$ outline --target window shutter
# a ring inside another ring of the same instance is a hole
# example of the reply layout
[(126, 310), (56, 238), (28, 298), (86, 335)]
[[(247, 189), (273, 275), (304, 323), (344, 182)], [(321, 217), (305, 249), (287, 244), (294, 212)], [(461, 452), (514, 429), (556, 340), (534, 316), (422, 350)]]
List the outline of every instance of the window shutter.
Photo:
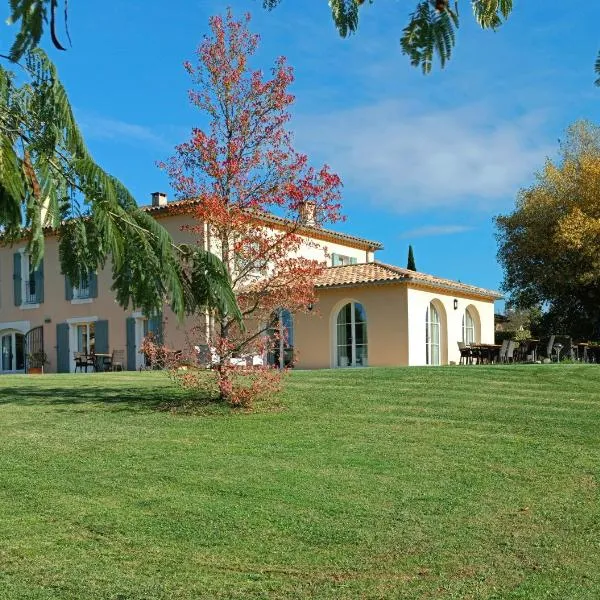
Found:
[(69, 339), (69, 325), (66, 323), (59, 323), (57, 326), (57, 372), (62, 373), (66, 373), (70, 372), (70, 362)]
[(89, 278), (89, 298), (97, 298), (98, 294), (98, 280), (97, 273), (91, 271), (88, 276)]
[(36, 303), (44, 303), (44, 263), (43, 258), (39, 265), (36, 269), (34, 274), (36, 285)]
[(339, 266), (340, 264), (340, 258), (338, 254), (334, 253), (332, 255), (332, 266)]
[(66, 275), (65, 276), (65, 299), (70, 302), (73, 298), (73, 286), (72, 286), (70, 278)]
[(13, 256), (13, 263), (14, 267), (13, 271), (14, 291), (14, 302), (15, 306), (21, 306), (22, 302), (22, 286), (21, 271), (22, 257), (21, 253), (15, 253)]
[(95, 323), (95, 349), (96, 353), (109, 353), (109, 341), (108, 320), (102, 320)]
[(350, 264), (357, 264), (358, 262), (356, 257), (350, 257)]
[(135, 335), (135, 318), (126, 318), (126, 342), (127, 364), (127, 370), (132, 371), (136, 371), (136, 356)]

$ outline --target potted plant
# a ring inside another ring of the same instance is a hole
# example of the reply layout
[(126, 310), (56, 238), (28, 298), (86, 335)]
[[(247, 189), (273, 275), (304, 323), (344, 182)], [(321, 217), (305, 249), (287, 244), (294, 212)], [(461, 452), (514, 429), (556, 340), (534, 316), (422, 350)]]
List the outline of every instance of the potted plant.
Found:
[(49, 361), (46, 354), (43, 350), (39, 350), (32, 353), (28, 354), (27, 358), (28, 360), (28, 367), (27, 372), (30, 374), (42, 374), (44, 371), (44, 365), (49, 364)]

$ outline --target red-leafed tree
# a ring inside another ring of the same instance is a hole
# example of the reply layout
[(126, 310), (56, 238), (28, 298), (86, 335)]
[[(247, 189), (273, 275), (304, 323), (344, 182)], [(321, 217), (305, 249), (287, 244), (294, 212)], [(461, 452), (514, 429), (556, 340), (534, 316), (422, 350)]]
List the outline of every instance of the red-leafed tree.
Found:
[(305, 237), (307, 227), (317, 227), (340, 219), (340, 179), (325, 166), (315, 169), (309, 166), (307, 157), (294, 150), (287, 126), (290, 119), (289, 108), (294, 100), (288, 89), (293, 80), (292, 70), (283, 57), (277, 60), (268, 79), (260, 71), (251, 69), (249, 62), (256, 51), (260, 38), (248, 30), (250, 15), (236, 21), (230, 9), (225, 17), (215, 16), (210, 19), (211, 36), (206, 36), (196, 51), (196, 63), (186, 62), (185, 67), (195, 84), (188, 97), (208, 120), (207, 126), (193, 129), (191, 139), (177, 147), (176, 155), (164, 164), (178, 197), (200, 200), (193, 212), (198, 224), (189, 227), (203, 236), (207, 225), (213, 249), (227, 265), (245, 322), (242, 328), (227, 314), (217, 314), (207, 343), (216, 349), (219, 360), (216, 366), (221, 397), (236, 400), (231, 357), (265, 355), (284, 333), (277, 316), (283, 308), (291, 313), (304, 312), (314, 300), (314, 281), (325, 266), (324, 261), (306, 259), (301, 250), (312, 243)]

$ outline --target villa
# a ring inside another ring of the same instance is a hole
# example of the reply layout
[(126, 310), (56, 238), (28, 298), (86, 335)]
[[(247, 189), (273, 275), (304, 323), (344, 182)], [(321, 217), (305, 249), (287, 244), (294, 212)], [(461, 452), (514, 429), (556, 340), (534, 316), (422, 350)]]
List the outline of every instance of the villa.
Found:
[[(288, 349), (297, 357), (296, 368), (311, 369), (376, 366), (439, 365), (458, 363), (460, 358), (458, 343), (494, 343), (494, 301), (501, 297), (497, 292), (378, 262), (374, 256), (382, 247), (380, 243), (314, 226), (307, 215), (298, 232), (307, 240), (313, 240), (300, 253), (310, 258), (327, 261), (328, 267), (316, 283), (318, 301), (311, 314), (284, 315), (289, 332)], [(0, 248), (0, 373), (26, 372), (27, 356), (43, 350), (49, 359), (47, 372), (75, 372), (75, 353), (106, 353), (121, 349), (125, 369), (138, 370), (145, 359), (139, 350), (144, 335), (161, 327), (165, 342), (173, 349), (185, 344), (185, 324), (180, 324), (167, 306), (161, 316), (149, 317), (136, 310), (125, 310), (116, 303), (113, 292), (110, 266), (92, 275), (78, 286), (74, 286), (60, 272), (57, 237), (48, 233), (43, 263), (34, 270), (24, 244)], [(153, 193), (151, 206), (143, 207), (166, 228), (177, 243), (196, 241), (190, 232), (182, 231), (182, 226), (190, 223), (193, 201), (168, 201), (165, 194)], [(285, 228), (286, 220), (273, 216), (263, 218), (265, 227)], [(207, 231), (202, 241), (208, 250), (212, 244)]]

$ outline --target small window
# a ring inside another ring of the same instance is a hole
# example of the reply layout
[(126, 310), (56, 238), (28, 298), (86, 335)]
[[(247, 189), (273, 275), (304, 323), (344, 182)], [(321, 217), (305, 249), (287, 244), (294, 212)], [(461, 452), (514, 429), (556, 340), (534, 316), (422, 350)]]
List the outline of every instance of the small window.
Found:
[(89, 274), (85, 274), (82, 278), (79, 285), (73, 287), (73, 299), (86, 299), (90, 298), (90, 278)]
[(31, 256), (26, 255), (26, 270), (27, 276), (25, 282), (25, 303), (34, 304), (38, 302), (38, 297), (36, 292), (37, 288), (37, 282), (35, 265)]
[(354, 257), (333, 253), (331, 256), (332, 266), (344, 266), (353, 264), (357, 264), (358, 261), (356, 257)]

